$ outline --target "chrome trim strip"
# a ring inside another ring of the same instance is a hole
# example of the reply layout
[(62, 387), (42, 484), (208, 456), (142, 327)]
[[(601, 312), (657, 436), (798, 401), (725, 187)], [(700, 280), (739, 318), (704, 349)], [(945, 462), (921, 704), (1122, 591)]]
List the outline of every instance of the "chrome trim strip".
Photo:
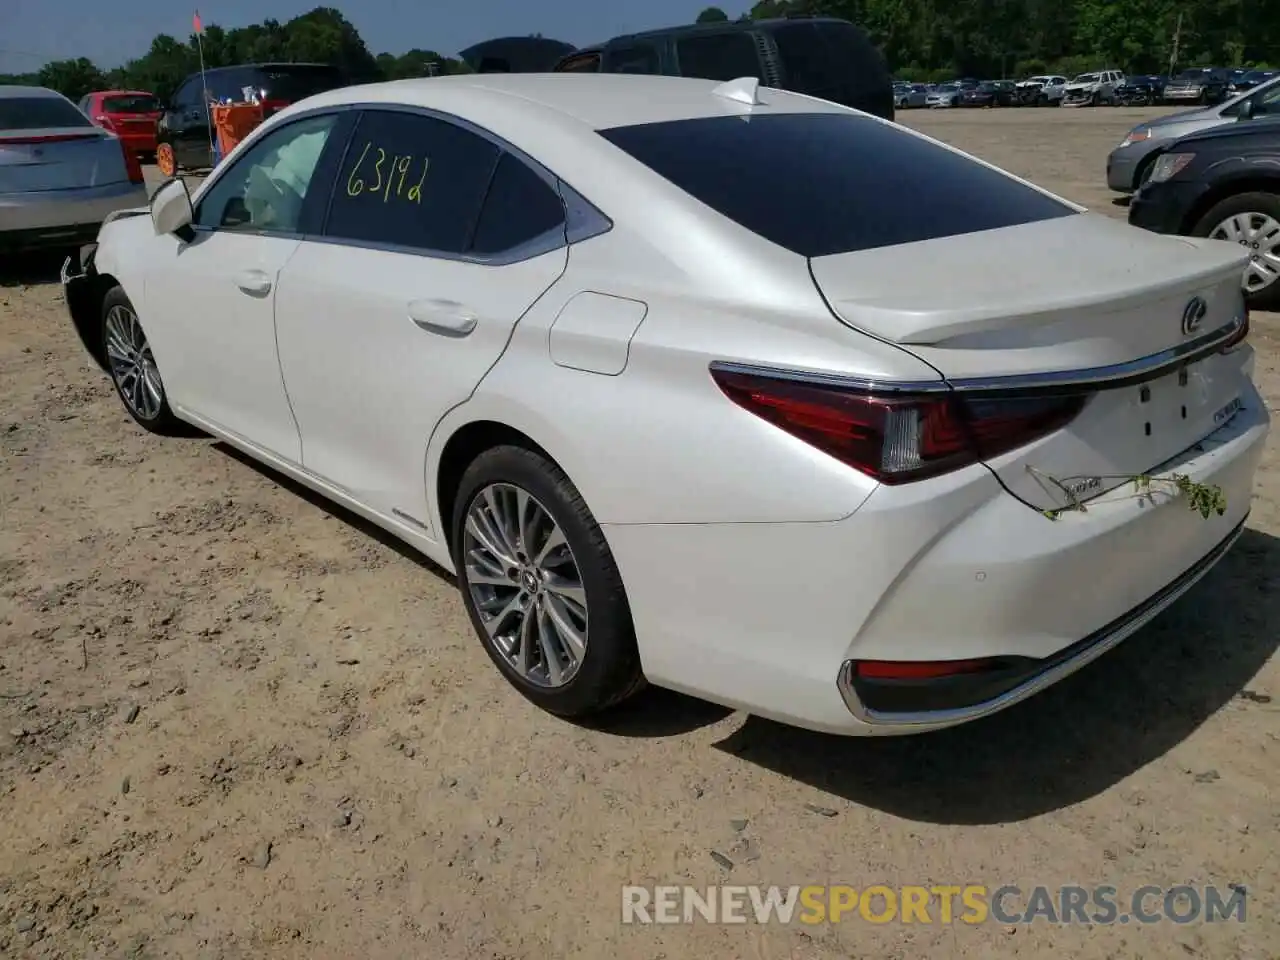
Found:
[(920, 381), (879, 381), (861, 377), (772, 367), (756, 364), (716, 361), (710, 365), (712, 370), (785, 379), (819, 385), (874, 392), (911, 394), (945, 392), (949, 390), (971, 394), (993, 393), (1007, 396), (1011, 392), (1048, 392), (1087, 388), (1094, 390), (1114, 389), (1156, 378), (1216, 352), (1246, 325), (1246, 315), (1241, 314), (1224, 326), (1160, 352), (1127, 362), (1090, 368), (978, 378)]
[(866, 708), (859, 699), (852, 684), (853, 660), (844, 662), (838, 674), (837, 687), (846, 706), (855, 718), (867, 724), (880, 727), (907, 727), (962, 723), (990, 715), (1024, 700), (1058, 682), (1108, 652), (1152, 620), (1190, 589), (1220, 561), (1243, 533), (1248, 514), (1229, 535), (1189, 569), (1152, 597), (1098, 632), (1095, 640), (1072, 657), (1029, 678), (1018, 686), (988, 701), (968, 707), (946, 710), (894, 713), (882, 713)]

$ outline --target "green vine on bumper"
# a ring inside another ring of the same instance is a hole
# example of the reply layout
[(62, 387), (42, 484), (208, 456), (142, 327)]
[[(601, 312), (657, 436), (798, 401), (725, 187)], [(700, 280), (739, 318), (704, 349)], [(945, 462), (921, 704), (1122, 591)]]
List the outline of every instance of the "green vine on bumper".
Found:
[[(1200, 483), (1183, 474), (1174, 473), (1167, 475), (1125, 475), (1090, 478), (1100, 481), (1118, 481), (1133, 484), (1132, 498), (1155, 504), (1156, 494), (1162, 492), (1171, 497), (1180, 495), (1186, 498), (1189, 509), (1207, 519), (1212, 515), (1223, 516), (1227, 507), (1226, 496), (1219, 485)], [(1068, 506), (1056, 509), (1042, 510), (1043, 515), (1050, 520), (1055, 520), (1068, 511), (1087, 512), (1087, 506), (1064, 483), (1028, 465), (1027, 470), (1040, 479), (1047, 481), (1062, 491), (1071, 502)]]

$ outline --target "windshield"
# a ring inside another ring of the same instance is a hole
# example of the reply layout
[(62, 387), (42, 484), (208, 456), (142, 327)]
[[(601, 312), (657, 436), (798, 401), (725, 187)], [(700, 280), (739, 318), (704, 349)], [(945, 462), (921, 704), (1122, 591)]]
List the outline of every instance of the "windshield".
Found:
[(162, 108), (158, 100), (150, 94), (126, 94), (128, 95), (108, 96), (103, 98), (103, 111), (107, 113), (141, 113), (162, 112)]
[(60, 97), (50, 96), (37, 97), (0, 97), (0, 131), (11, 131), (66, 127), (92, 127), (89, 119), (70, 102)]
[(1099, 74), (1083, 74), (1076, 77), (1073, 82), (1076, 83), (1093, 83), (1097, 82), (1099, 78)]
[(940, 93), (947, 93), (956, 92), (959, 88), (958, 84), (951, 83), (946, 84), (942, 84), (935, 87), (935, 92)]
[[(788, 113), (750, 117), (724, 116), (641, 124), (600, 130), (600, 135), (679, 189), (749, 231), (800, 256), (817, 257), (947, 237), (1072, 215), (1075, 211), (1062, 202), (1006, 174), (898, 126), (853, 113)], [(903, 197), (910, 197), (909, 210), (928, 211), (928, 215), (904, 215)]]
[(1208, 74), (1208, 69), (1193, 69), (1183, 71), (1176, 76), (1175, 80), (1182, 82), (1197, 82), (1202, 81)]
[(1245, 74), (1241, 79), (1244, 81), (1255, 83), (1260, 83), (1276, 75), (1276, 71), (1266, 70), (1252, 70)]
[(978, 85), (979, 90), (987, 92), (994, 91), (998, 86), (994, 83), (989, 81), (985, 81)]

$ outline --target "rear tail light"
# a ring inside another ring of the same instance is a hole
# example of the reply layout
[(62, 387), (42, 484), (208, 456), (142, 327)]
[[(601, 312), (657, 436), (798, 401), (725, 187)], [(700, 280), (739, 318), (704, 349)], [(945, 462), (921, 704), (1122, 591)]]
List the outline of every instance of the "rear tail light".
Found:
[(145, 180), (143, 171), (139, 157), (127, 145), (123, 139), (119, 141), (124, 156), (126, 171), (130, 182), (134, 184), (143, 184)]
[(974, 659), (943, 661), (854, 661), (853, 672), (857, 678), (872, 680), (930, 680), (979, 673), (1001, 668), (1005, 662), (997, 658)]
[(825, 385), (713, 368), (712, 376), (726, 396), (741, 407), (859, 471), (886, 484), (900, 484), (950, 472), (1022, 447), (1063, 427), (1077, 415), (1088, 399), (1084, 394), (970, 399), (952, 392), (907, 395)]

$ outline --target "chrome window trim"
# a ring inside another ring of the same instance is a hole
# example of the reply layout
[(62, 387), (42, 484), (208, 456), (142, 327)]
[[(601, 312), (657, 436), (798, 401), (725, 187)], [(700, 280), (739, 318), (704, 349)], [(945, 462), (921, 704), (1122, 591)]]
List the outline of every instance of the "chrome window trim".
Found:
[(712, 370), (756, 376), (766, 376), (825, 386), (877, 393), (923, 394), (955, 391), (970, 395), (1051, 392), (1085, 389), (1096, 390), (1115, 389), (1154, 379), (1217, 352), (1246, 326), (1247, 314), (1240, 314), (1227, 324), (1170, 348), (1132, 361), (1096, 367), (1038, 373), (976, 378), (939, 379), (926, 381), (882, 381), (854, 376), (771, 367), (757, 364), (717, 361), (710, 365)]
[[(435, 109), (413, 105), (360, 101), (314, 108), (291, 115), (284, 123), (263, 124), (245, 141), (244, 151), (251, 150), (259, 140), (274, 131), (321, 114), (375, 111), (424, 116), (455, 125), (493, 144), (499, 151), (509, 153), (527, 166), (562, 198), (566, 215), (564, 225), (498, 254), (480, 256), (372, 241), (361, 241), (327, 235), (267, 230), (238, 230), (192, 225), (197, 233), (225, 232), (238, 235), (281, 238), (428, 257), (432, 259), (469, 263), (485, 266), (504, 266), (527, 260), (608, 232), (613, 228), (613, 221), (565, 181), (527, 153), (499, 136), (467, 119)], [(214, 184), (233, 169), (233, 165), (208, 177), (197, 192), (193, 205), (197, 207)]]

